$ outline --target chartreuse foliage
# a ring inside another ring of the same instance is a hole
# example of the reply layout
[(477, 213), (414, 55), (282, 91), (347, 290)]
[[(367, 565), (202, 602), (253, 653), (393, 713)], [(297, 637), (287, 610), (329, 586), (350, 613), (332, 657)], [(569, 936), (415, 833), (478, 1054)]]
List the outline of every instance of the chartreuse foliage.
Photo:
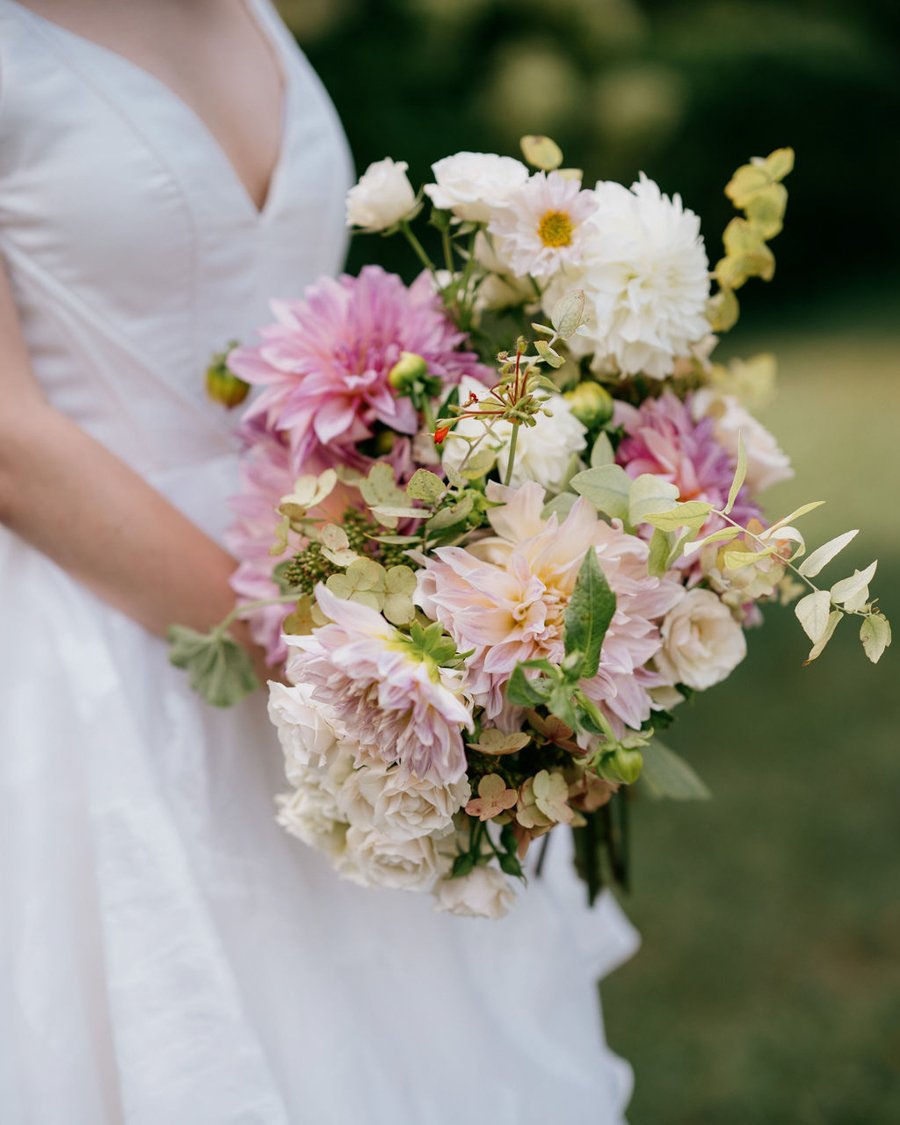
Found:
[(733, 327), (739, 317), (739, 304), (734, 292), (754, 276), (769, 282), (774, 275), (776, 261), (767, 243), (781, 232), (787, 201), (787, 191), (782, 181), (793, 170), (794, 154), (791, 148), (781, 148), (764, 158), (757, 157), (738, 169), (725, 189), (725, 193), (744, 217), (736, 217), (729, 222), (723, 235), (724, 255), (717, 264), (714, 273), (719, 289), (709, 302), (707, 313), (713, 332), (724, 332)]

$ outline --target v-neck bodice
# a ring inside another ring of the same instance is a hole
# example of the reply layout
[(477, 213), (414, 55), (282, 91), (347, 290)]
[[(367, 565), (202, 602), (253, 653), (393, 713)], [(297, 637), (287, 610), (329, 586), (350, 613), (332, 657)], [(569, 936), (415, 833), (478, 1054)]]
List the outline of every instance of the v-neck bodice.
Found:
[(296, 295), (318, 275), (339, 269), (345, 249), (343, 199), (352, 174), (345, 138), (326, 93), (267, 0), (251, 0), (253, 14), (278, 53), (284, 80), (281, 148), (262, 210), (258, 210), (222, 147), (195, 111), (162, 81), (118, 53), (45, 19), (14, 0), (0, 0), (0, 252), (10, 273), (35, 371), (51, 401), (147, 475), (232, 450), (233, 419), (204, 398), (203, 373), (210, 353), (234, 339), (246, 339), (268, 318), (268, 299)]

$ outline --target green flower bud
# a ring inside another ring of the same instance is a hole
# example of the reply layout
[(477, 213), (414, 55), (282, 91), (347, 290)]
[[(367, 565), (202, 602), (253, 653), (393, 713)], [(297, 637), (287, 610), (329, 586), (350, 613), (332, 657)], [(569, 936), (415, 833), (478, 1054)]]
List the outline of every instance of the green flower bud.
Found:
[(229, 409), (237, 407), (246, 399), (251, 386), (229, 370), (227, 363), (228, 351), (214, 354), (206, 371), (205, 383), (208, 397)]
[(624, 784), (633, 784), (641, 774), (643, 763), (642, 753), (638, 750), (630, 750), (620, 746), (606, 765), (607, 769), (616, 774)]
[(428, 373), (427, 364), (421, 356), (415, 353), (403, 351), (399, 359), (388, 374), (388, 381), (393, 388), (402, 393), (410, 391), (416, 383), (424, 380)]
[(607, 423), (613, 416), (613, 399), (603, 386), (591, 381), (579, 383), (574, 389), (564, 393), (564, 398), (570, 403), (573, 414), (587, 428), (594, 429)]

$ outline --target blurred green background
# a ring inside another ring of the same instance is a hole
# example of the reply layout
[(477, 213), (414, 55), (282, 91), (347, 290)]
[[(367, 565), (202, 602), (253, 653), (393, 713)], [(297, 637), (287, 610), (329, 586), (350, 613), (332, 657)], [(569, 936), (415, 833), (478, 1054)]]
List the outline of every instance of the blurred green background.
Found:
[[(687, 3), (656, 0), (287, 0), (280, 5), (338, 106), (360, 168), (386, 155), (408, 160), (413, 181), (425, 181), (431, 161), (461, 148), (516, 153), (520, 133), (549, 132), (587, 176), (631, 181), (641, 168), (700, 214), (713, 261), (730, 211), (721, 189), (745, 158), (789, 144), (798, 152), (785, 231), (773, 244), (779, 271), (770, 286), (751, 282), (742, 292), (742, 321), (721, 345), (721, 355), (778, 354), (780, 396), (763, 418), (793, 457), (798, 479), (771, 492), (768, 507), (776, 515), (810, 498), (829, 501), (806, 525), (819, 541), (854, 526), (864, 530), (843, 558), (857, 567), (881, 558), (876, 586), (886, 612), (900, 623), (900, 296), (897, 170), (900, 165), (900, 5), (894, 0), (723, 0)], [(790, 612), (772, 608), (746, 662), (729, 682), (684, 709), (666, 739), (692, 761), (715, 794), (704, 806), (647, 804), (635, 809), (635, 888), (625, 907), (644, 935), (642, 952), (602, 986), (608, 1039), (636, 1068), (631, 1125), (893, 1125), (900, 1120), (900, 683), (896, 652), (869, 667), (847, 621), (819, 663), (804, 669), (805, 639)], [(351, 269), (374, 257), (396, 268), (411, 264), (402, 246), (375, 238), (354, 243)]]

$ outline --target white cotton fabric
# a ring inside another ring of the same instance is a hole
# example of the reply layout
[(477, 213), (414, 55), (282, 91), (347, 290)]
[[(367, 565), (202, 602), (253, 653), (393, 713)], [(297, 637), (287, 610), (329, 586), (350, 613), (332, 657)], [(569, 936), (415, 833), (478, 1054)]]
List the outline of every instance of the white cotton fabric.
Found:
[[(323, 858), (275, 826), (273, 797), (284, 786), (279, 747), (261, 694), (230, 713), (215, 712), (190, 693), (185, 676), (168, 665), (164, 645), (103, 604), (7, 530), (0, 527), (0, 1120), (5, 1125), (420, 1125), (620, 1122), (630, 1092), (631, 1070), (605, 1047), (593, 981), (635, 950), (636, 935), (609, 896), (590, 914), (571, 872), (564, 833), (553, 836), (546, 873), (499, 924), (435, 914), (428, 896), (369, 890), (338, 881)], [(223, 153), (199, 119), (156, 79), (116, 55), (31, 13), (13, 0), (0, 0), (0, 252), (8, 266), (35, 370), (51, 401), (124, 459), (212, 534), (221, 535), (235, 478), (234, 417), (204, 398), (202, 375), (210, 353), (268, 320), (267, 298), (295, 296), (320, 273), (338, 270), (344, 250), (343, 209), (352, 168), (335, 112), (266, 0), (254, 0), (256, 14), (278, 47), (287, 79), (283, 150), (266, 205), (259, 215)]]

